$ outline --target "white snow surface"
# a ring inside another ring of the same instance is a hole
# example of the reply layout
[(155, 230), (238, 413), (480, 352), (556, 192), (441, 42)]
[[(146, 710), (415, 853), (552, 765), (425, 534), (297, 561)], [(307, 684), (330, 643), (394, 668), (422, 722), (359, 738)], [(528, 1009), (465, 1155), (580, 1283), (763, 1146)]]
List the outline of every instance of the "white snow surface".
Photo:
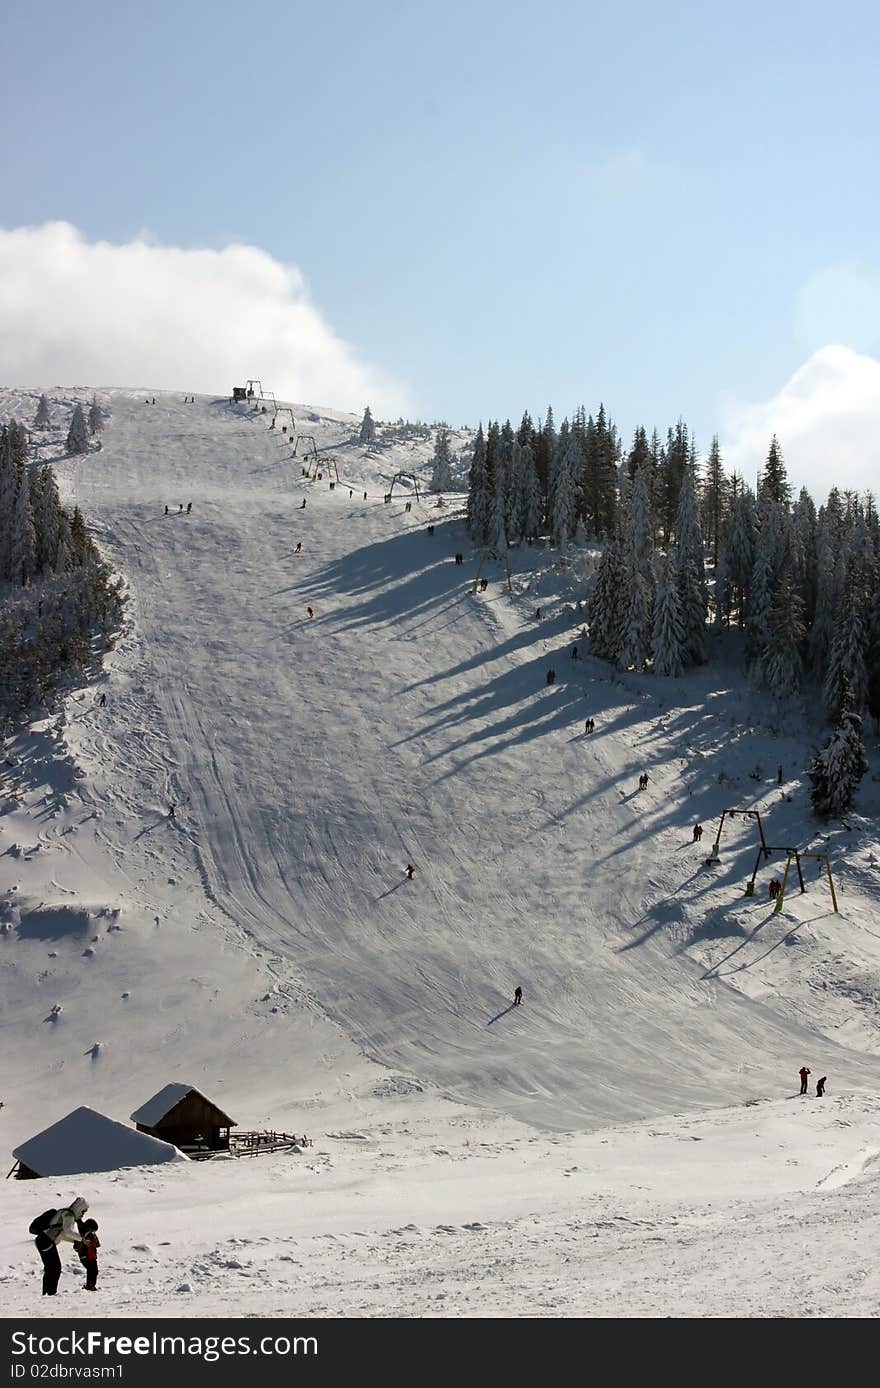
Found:
[(177, 1148), (112, 1119), (86, 1106), (81, 1106), (14, 1149), (13, 1155), (43, 1177), (58, 1176), (110, 1170), (137, 1165), (155, 1166), (166, 1162), (188, 1160)]
[[(336, 463), (343, 482), (310, 481), (267, 416), (207, 398), (97, 391), (108, 418), (99, 449), (75, 460), (61, 457), (70, 409), (93, 390), (48, 392), (56, 429), (34, 437), (128, 586), (127, 624), (96, 683), (69, 691), (63, 715), (21, 724), (7, 745), (0, 805), (0, 1019), (4, 1059), (0, 1129), (9, 1150), (78, 1101), (124, 1118), (147, 1092), (193, 1084), (245, 1126), (309, 1133), (315, 1145), (295, 1153), (77, 1176), (77, 1189), (10, 1180), (1, 1187), (0, 1271), (6, 1315), (46, 1314), (27, 1225), (39, 1209), (83, 1193), (101, 1227), (103, 1314), (313, 1315), (859, 1315), (876, 1313), (878, 1074), (877, 783), (868, 779), (846, 824), (815, 825), (801, 774), (821, 728), (807, 705), (776, 709), (748, 688), (731, 658), (676, 681), (618, 675), (596, 660), (568, 658), (581, 633), (574, 570), (540, 547), (512, 551), (514, 593), (493, 574), (488, 592), (476, 595), (460, 497), (382, 500), (396, 469), (429, 475), (432, 441), (391, 436), (359, 447), (356, 417), (294, 406), (298, 422)], [(703, 865), (722, 808), (762, 808), (768, 842), (828, 848), (841, 901), (836, 916), (816, 864), (779, 916), (768, 911), (766, 882), (783, 860), (761, 868), (755, 898), (742, 896), (757, 848), (746, 820), (726, 831), (718, 868)], [(32, 419), (39, 392), (0, 392), (0, 415)], [(800, 1064), (830, 1078), (825, 1101), (794, 1094)], [(63, 1314), (89, 1314), (66, 1275)]]

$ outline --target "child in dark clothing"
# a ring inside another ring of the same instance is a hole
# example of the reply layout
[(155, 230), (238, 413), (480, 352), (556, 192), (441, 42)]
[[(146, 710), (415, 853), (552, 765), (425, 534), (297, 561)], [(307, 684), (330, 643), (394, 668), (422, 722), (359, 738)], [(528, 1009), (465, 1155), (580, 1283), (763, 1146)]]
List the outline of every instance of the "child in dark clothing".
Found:
[(83, 1289), (95, 1292), (98, 1273), (97, 1250), (101, 1245), (97, 1234), (98, 1224), (94, 1219), (83, 1220), (77, 1221), (79, 1231), (81, 1236), (80, 1240), (74, 1243), (74, 1249), (86, 1271), (86, 1281)]

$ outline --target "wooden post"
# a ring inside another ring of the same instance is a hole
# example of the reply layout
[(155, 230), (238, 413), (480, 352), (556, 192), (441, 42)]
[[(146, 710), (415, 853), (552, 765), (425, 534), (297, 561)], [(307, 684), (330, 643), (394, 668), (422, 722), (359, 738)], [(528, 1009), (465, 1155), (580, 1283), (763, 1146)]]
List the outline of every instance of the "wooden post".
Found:
[(825, 854), (825, 859), (834, 912), (839, 913), (838, 905), (830, 865), (830, 856)]

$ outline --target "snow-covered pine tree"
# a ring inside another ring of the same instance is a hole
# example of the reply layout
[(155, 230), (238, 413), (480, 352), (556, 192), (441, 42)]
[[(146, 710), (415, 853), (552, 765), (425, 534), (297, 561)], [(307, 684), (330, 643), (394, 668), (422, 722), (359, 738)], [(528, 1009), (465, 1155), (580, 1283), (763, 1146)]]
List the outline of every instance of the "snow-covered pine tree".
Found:
[(551, 534), (554, 544), (562, 549), (572, 538), (576, 529), (579, 475), (581, 467), (581, 446), (575, 433), (570, 430), (564, 444), (560, 433), (560, 450), (553, 477), (550, 522)]
[(11, 561), (15, 514), (15, 506), (20, 470), (15, 465), (9, 439), (8, 429), (4, 428), (0, 434), (0, 582), (10, 581), (12, 574)]
[(486, 545), (488, 536), (491, 500), (487, 470), (487, 458), (486, 441), (481, 424), (476, 434), (469, 475), (469, 486), (467, 511), (469, 532), (474, 543), (479, 546)]
[(541, 520), (541, 498), (538, 478), (531, 446), (527, 444), (520, 448), (520, 467), (523, 481), (522, 490), (522, 504), (523, 508), (520, 518), (520, 535), (526, 539), (535, 539), (539, 533)]
[(847, 692), (844, 688), (840, 722), (823, 748), (812, 761), (808, 772), (812, 787), (811, 800), (814, 811), (824, 817), (841, 815), (849, 808), (858, 785), (868, 768), (865, 752), (860, 718), (847, 703)]
[(53, 470), (45, 465), (39, 472), (40, 482), (40, 492), (39, 509), (34, 511), (34, 519), (38, 540), (39, 567), (41, 572), (55, 572), (64, 515)]
[(834, 526), (823, 516), (818, 525), (817, 551), (815, 583), (816, 593), (814, 615), (809, 637), (810, 662), (814, 673), (824, 678), (827, 669), (828, 657), (834, 635), (843, 586), (845, 563), (842, 550), (836, 539)]
[(770, 611), (777, 582), (783, 570), (787, 552), (787, 533), (790, 523), (787, 514), (780, 505), (763, 494), (757, 506), (757, 533), (755, 543), (755, 555), (750, 584), (748, 618), (746, 630), (746, 646), (751, 660), (759, 664), (763, 653), (769, 642)]
[(703, 546), (696, 499), (695, 480), (692, 469), (689, 465), (684, 471), (679, 497), (675, 526), (679, 597), (684, 636), (685, 663), (689, 665), (705, 663), (706, 658), (706, 624), (708, 604), (705, 577)]
[(838, 722), (846, 708), (860, 710), (866, 705), (868, 692), (867, 652), (868, 648), (867, 611), (856, 565), (847, 563), (840, 600), (834, 622), (834, 631), (829, 650), (823, 692), (825, 707), (832, 722)]
[(782, 698), (796, 693), (800, 687), (803, 671), (802, 651), (805, 634), (803, 618), (803, 604), (795, 585), (790, 564), (785, 569), (775, 585), (767, 623), (768, 637), (760, 658), (760, 674), (766, 688), (776, 696)]
[(599, 564), (595, 585), (588, 605), (590, 648), (592, 655), (615, 663), (622, 646), (622, 632), (623, 618), (622, 607), (624, 574), (621, 536), (615, 535), (608, 541)]
[(685, 660), (684, 633), (679, 600), (679, 582), (675, 554), (673, 550), (663, 563), (654, 601), (653, 614), (653, 634), (654, 672), (659, 676), (673, 677), (683, 674)]
[(69, 455), (82, 454), (89, 452), (89, 441), (85, 417), (81, 404), (77, 403), (74, 409), (67, 437), (66, 446)]
[(774, 433), (771, 442), (767, 459), (759, 483), (759, 499), (765, 499), (787, 507), (791, 492), (781, 448)]
[(804, 619), (808, 629), (812, 625), (815, 615), (817, 596), (818, 564), (818, 529), (816, 509), (811, 497), (804, 487), (800, 493), (792, 511), (793, 530), (792, 535), (793, 545), (792, 552), (795, 584), (804, 604)]
[(622, 630), (622, 644), (616, 660), (622, 669), (644, 669), (651, 656), (654, 588), (652, 560), (653, 549), (651, 529), (649, 474), (644, 465), (637, 471), (633, 482), (623, 548), (623, 590), (621, 606)]
[(97, 397), (93, 397), (88, 416), (88, 424), (91, 434), (95, 434), (102, 431), (104, 426), (104, 416), (102, 408), (97, 401)]
[(10, 566), (10, 581), (24, 586), (32, 580), (36, 572), (36, 536), (30, 498), (29, 474), (25, 470), (21, 476), (16, 497), (13, 525)]
[(505, 494), (503, 471), (496, 473), (496, 484), (491, 503), (488, 530), (488, 544), (498, 555), (503, 555), (507, 548), (508, 539), (507, 534), (507, 500)]
[(449, 429), (445, 424), (441, 424), (438, 428), (435, 440), (433, 459), (433, 466), (430, 489), (435, 492), (445, 492), (452, 489), (452, 480), (450, 462)]
[(523, 450), (517, 437), (513, 443), (508, 492), (507, 527), (508, 538), (512, 542), (516, 542), (523, 538), (523, 523), (525, 478), (523, 468)]
[(369, 404), (365, 409), (359, 431), (358, 440), (360, 444), (369, 444), (375, 441), (376, 435), (376, 427)]
[(712, 552), (713, 570), (718, 571), (719, 551), (722, 530), (728, 511), (730, 496), (730, 484), (724, 470), (718, 437), (717, 433), (713, 438), (706, 464), (702, 487), (701, 504), (703, 534)]
[(41, 429), (45, 429), (51, 427), (51, 414), (48, 400), (45, 394), (41, 394), (34, 420), (34, 428)]

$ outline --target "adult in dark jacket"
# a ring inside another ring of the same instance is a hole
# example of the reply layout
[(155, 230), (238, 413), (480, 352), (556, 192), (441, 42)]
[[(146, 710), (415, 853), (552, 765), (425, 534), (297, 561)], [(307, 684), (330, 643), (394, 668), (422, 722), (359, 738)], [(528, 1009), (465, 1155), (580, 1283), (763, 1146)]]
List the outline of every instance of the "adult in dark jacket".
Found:
[(61, 1263), (58, 1247), (59, 1242), (77, 1243), (81, 1237), (78, 1222), (88, 1211), (88, 1203), (78, 1196), (69, 1207), (57, 1210), (43, 1228), (36, 1234), (35, 1245), (43, 1263), (42, 1295), (56, 1295), (61, 1272)]

